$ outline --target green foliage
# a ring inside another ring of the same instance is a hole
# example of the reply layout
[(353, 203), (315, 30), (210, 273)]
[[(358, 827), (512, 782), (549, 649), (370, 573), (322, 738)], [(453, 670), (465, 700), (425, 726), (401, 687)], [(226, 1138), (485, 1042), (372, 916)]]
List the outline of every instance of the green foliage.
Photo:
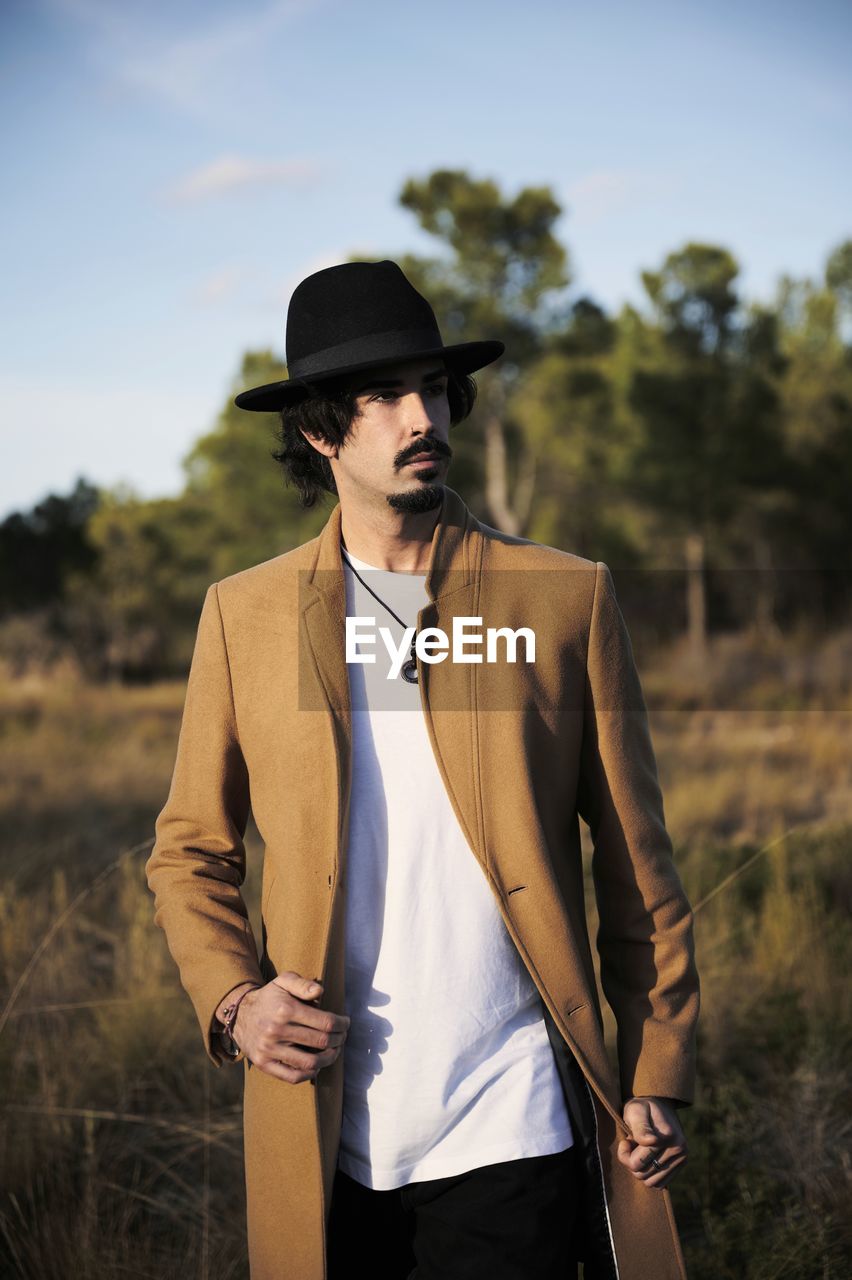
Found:
[(85, 570), (91, 567), (96, 557), (87, 535), (87, 525), (99, 503), (99, 491), (80, 477), (67, 498), (52, 493), (26, 513), (13, 513), (0, 522), (0, 617), (31, 612), (61, 598), (65, 575), (77, 569)]
[(191, 653), (191, 637), (209, 580), (210, 546), (219, 532), (214, 512), (194, 493), (177, 499), (143, 500), (124, 490), (106, 494), (90, 522), (89, 539), (99, 554), (94, 572), (69, 574), (66, 584), (65, 627), (84, 670), (91, 677), (125, 678), (184, 668)]
[(238, 382), (232, 390), (213, 430), (199, 439), (184, 461), (187, 478), (186, 496), (204, 507), (215, 525), (215, 535), (208, 548), (208, 581), (216, 580), (286, 551), (314, 536), (327, 518), (332, 502), (308, 512), (300, 506), (295, 490), (286, 487), (284, 473), (271, 456), (276, 444), (277, 415), (244, 411), (235, 406), (232, 399), (242, 388), (280, 380), (286, 376), (286, 368), (268, 351), (246, 355)]
[(513, 197), (504, 197), (494, 181), (472, 179), (465, 171), (438, 170), (424, 180), (408, 180), (400, 195), (400, 204), (417, 216), (420, 226), (442, 243), (445, 253), (439, 258), (402, 257), (398, 261), (417, 289), (430, 299), (438, 317), (445, 342), (461, 342), (485, 336), (501, 339), (507, 347), (501, 360), (477, 374), (480, 393), (475, 415), (459, 434), (458, 463), (450, 483), (464, 483), (470, 506), (482, 511), (487, 522), (510, 533), (521, 533), (528, 523), (536, 478), (535, 457), (508, 400), (521, 371), (539, 357), (565, 317), (559, 298), (571, 280), (567, 252), (552, 230), (561, 210), (549, 188), (524, 188)]
[(852, 313), (852, 238), (841, 243), (830, 255), (827, 262), (825, 272), (825, 282), (827, 286), (836, 296), (842, 308), (848, 313)]
[(738, 305), (738, 298), (732, 287), (740, 268), (730, 253), (718, 247), (691, 242), (679, 251), (668, 255), (660, 271), (641, 271), (641, 279), (658, 315), (664, 332), (674, 347), (686, 355), (702, 352), (721, 354), (729, 344), (733, 333), (733, 318)]
[[(852, 347), (842, 328), (852, 305), (852, 239), (828, 254), (822, 281), (781, 279), (773, 305), (748, 304), (738, 292), (739, 263), (725, 247), (690, 241), (641, 274), (651, 313), (627, 305), (611, 317), (588, 295), (570, 301), (570, 253), (555, 232), (563, 210), (549, 186), (531, 186), (505, 194), (495, 181), (457, 169), (439, 169), (403, 184), (398, 202), (436, 242), (435, 256), (394, 255), (415, 286), (431, 301), (448, 344), (492, 336), (506, 342), (505, 356), (476, 374), (479, 395), (472, 415), (454, 430), (451, 484), (491, 526), (625, 568), (665, 567), (686, 573), (682, 609), (690, 635), (705, 646), (708, 627), (752, 624), (768, 637), (798, 615), (836, 622), (849, 607), (848, 593), (824, 567), (846, 564), (852, 521)], [(144, 501), (123, 489), (100, 492), (81, 480), (67, 500), (53, 495), (28, 513), (15, 513), (0, 525), (0, 657), (16, 672), (61, 661), (68, 652), (92, 678), (145, 679), (186, 667), (205, 588), (212, 582), (286, 551), (318, 534), (336, 498), (307, 512), (273, 458), (279, 417), (238, 410), (232, 399), (243, 388), (280, 380), (288, 373), (281, 357), (267, 349), (246, 352), (217, 419), (184, 458), (186, 486), (177, 498)]]
[[(494, 324), (511, 326), (520, 334), (534, 334), (537, 312), (549, 292), (569, 284), (566, 249), (555, 238), (552, 227), (562, 211), (548, 188), (523, 188), (514, 199), (503, 199), (494, 181), (473, 179), (464, 171), (438, 170), (422, 181), (406, 181), (399, 198), (400, 204), (416, 216), (422, 228), (447, 244), (454, 256), (445, 267), (444, 283), (447, 293), (440, 295), (441, 264), (433, 262), (419, 264), (430, 276), (430, 300), (446, 316), (447, 332), (459, 332), (453, 307), (463, 310), (467, 326), (478, 335)], [(414, 271), (416, 264), (409, 257), (408, 264)]]

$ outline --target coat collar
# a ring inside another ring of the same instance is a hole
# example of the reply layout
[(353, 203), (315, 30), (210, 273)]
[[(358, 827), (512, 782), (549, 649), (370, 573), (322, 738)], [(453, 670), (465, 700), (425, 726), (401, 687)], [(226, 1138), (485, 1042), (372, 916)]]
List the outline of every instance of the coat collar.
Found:
[[(478, 537), (478, 523), (457, 492), (444, 485), (441, 511), (434, 530), (425, 583), (425, 589), (431, 600), (437, 602), (450, 593), (470, 585), (473, 577), (474, 539)], [(338, 502), (318, 537), (316, 560), (306, 576), (307, 605), (317, 592), (338, 614), (345, 613), (344, 602), (343, 561), (340, 550), (342, 510)]]

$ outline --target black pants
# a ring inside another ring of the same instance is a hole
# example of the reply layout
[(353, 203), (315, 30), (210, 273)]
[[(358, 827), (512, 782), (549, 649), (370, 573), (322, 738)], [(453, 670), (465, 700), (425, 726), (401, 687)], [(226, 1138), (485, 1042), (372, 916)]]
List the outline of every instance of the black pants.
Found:
[(578, 1197), (577, 1147), (573, 1145), (563, 1152), (491, 1164), (454, 1176), (411, 1183), (393, 1190), (372, 1190), (336, 1169), (328, 1229), (328, 1280), (349, 1280), (362, 1270), (373, 1280), (540, 1280), (576, 1280), (577, 1268), (573, 1243)]

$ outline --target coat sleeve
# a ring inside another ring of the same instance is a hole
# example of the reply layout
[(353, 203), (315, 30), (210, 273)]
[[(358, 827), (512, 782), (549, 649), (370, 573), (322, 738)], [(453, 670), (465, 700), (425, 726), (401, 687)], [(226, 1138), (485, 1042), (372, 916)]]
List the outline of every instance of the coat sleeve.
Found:
[(620, 1083), (624, 1102), (635, 1096), (662, 1096), (684, 1106), (695, 1102), (696, 1030), (701, 998), (695, 958), (693, 914), (674, 862), (672, 844), (666, 829), (662, 797), (644, 699), (627, 630), (607, 564), (597, 562), (589, 635), (578, 811), (589, 826), (594, 846), (592, 865), (599, 920), (597, 940), (602, 988), (616, 1018)]
[(164, 930), (168, 946), (199, 1021), (207, 1054), (217, 1067), (226, 1059), (212, 1028), (215, 1011), (224, 996), (242, 981), (264, 984), (246, 905), (240, 890), (247, 872), (244, 838), (250, 807), (249, 778), (237, 735), (227, 651), (216, 583), (209, 586), (201, 612), (190, 670), (173, 775), (168, 798), (155, 823), (155, 842), (145, 867), (148, 886), (154, 896), (154, 923)]

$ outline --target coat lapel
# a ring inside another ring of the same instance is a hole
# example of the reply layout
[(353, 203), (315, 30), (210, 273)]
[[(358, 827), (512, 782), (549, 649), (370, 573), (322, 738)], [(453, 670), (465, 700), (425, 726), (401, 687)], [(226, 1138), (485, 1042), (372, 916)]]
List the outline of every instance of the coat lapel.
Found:
[[(341, 508), (337, 504), (319, 536), (315, 565), (303, 573), (300, 588), (300, 613), (303, 628), (300, 648), (299, 699), (300, 708), (329, 711), (334, 723), (333, 741), (328, 741), (334, 757), (316, 761), (318, 776), (337, 776), (338, 875), (344, 870), (339, 860), (345, 856), (351, 776), (352, 725), (349, 680), (345, 659), (345, 571), (340, 550)], [(472, 666), (445, 661), (437, 664), (418, 663), (421, 702), (436, 758), (457, 817), (475, 856), (485, 866), (485, 855), (476, 819), (474, 764), (469, 727), (460, 723), (457, 712), (472, 710)], [(470, 615), (476, 592), (474, 559), (481, 551), (481, 541), (467, 507), (456, 492), (445, 485), (443, 502), (433, 538), (425, 584), (430, 601), (418, 614), (418, 630), (435, 625), (451, 634), (453, 615)]]

